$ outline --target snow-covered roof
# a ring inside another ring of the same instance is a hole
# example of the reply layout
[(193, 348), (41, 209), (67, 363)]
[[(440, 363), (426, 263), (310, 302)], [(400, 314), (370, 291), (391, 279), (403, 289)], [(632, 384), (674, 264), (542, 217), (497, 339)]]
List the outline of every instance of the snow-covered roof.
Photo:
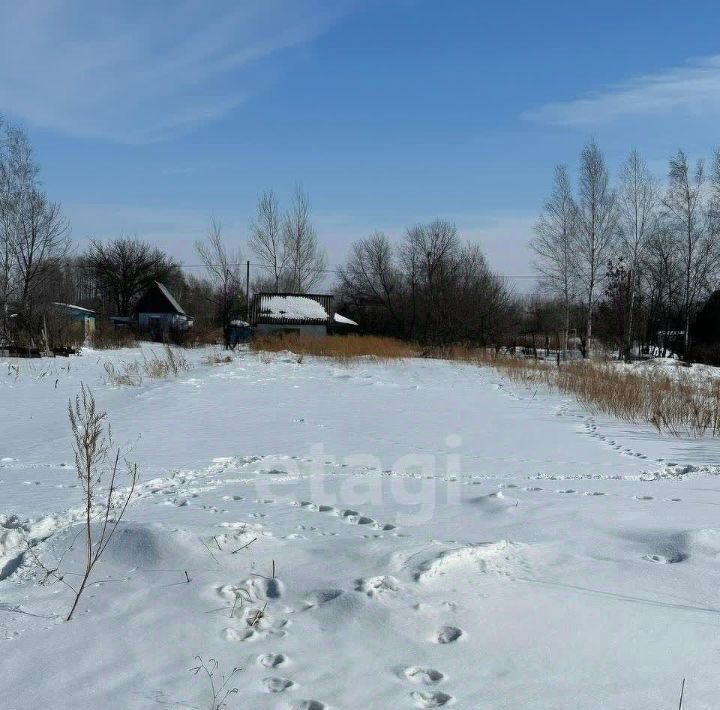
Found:
[(348, 318), (337, 313), (335, 313), (333, 319), (335, 323), (354, 326), (358, 326), (358, 323)]
[(322, 321), (327, 320), (329, 316), (322, 304), (312, 298), (296, 295), (261, 295), (260, 312), (264, 318), (291, 320), (317, 320)]

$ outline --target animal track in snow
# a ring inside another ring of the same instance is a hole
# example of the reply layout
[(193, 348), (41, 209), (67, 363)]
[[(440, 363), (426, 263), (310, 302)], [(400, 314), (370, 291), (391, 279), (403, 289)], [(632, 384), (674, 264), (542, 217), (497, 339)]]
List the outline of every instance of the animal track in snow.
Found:
[(300, 702), (293, 705), (291, 710), (327, 710), (327, 706), (323, 703), (319, 701), (315, 700), (301, 700)]
[(304, 610), (307, 610), (321, 606), (337, 598), (343, 594), (343, 591), (339, 589), (322, 589), (308, 596), (308, 598), (304, 600)]
[(462, 637), (463, 632), (460, 628), (452, 626), (443, 626), (438, 631), (436, 637), (437, 642), (441, 644), (446, 644), (455, 642)]
[(269, 693), (280, 693), (292, 688), (295, 684), (294, 682), (288, 679), (279, 677), (267, 677), (262, 681)]
[(263, 666), (267, 668), (274, 668), (281, 665), (286, 663), (288, 659), (284, 654), (280, 653), (276, 654), (272, 653), (267, 653), (269, 654), (264, 654), (258, 657), (258, 663)]
[(687, 555), (680, 553), (677, 553), (668, 555), (656, 554), (650, 554), (643, 556), (644, 560), (659, 564), (672, 564), (681, 562), (687, 558)]
[(411, 682), (420, 683), (427, 685), (433, 685), (440, 682), (444, 679), (444, 674), (434, 669), (415, 666), (410, 666), (402, 670), (402, 676), (411, 681)]
[(256, 634), (255, 629), (253, 628), (236, 629), (232, 628), (225, 628), (222, 633), (223, 638), (228, 641), (236, 642), (241, 641), (246, 641), (252, 639)]
[(293, 501), (292, 505), (308, 511), (324, 513), (340, 517), (347, 523), (352, 525), (367, 526), (380, 531), (389, 531), (397, 529), (394, 524), (387, 523), (383, 524), (357, 510), (347, 509), (340, 511), (335, 506), (327, 504), (317, 504), (310, 501)]
[(444, 706), (454, 701), (453, 697), (441, 691), (429, 692), (414, 691), (410, 695), (415, 702), (416, 707), (423, 708), (431, 708)]

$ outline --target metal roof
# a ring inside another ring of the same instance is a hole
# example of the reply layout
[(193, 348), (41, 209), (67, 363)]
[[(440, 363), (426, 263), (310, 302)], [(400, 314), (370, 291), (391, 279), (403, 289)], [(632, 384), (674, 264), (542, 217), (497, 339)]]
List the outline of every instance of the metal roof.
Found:
[(251, 322), (254, 326), (259, 323), (266, 324), (289, 325), (331, 325), (334, 313), (334, 296), (327, 294), (271, 293), (257, 293), (253, 298), (251, 312)]
[(186, 313), (167, 288), (161, 283), (156, 281), (155, 283), (159, 288), (162, 293), (171, 305), (179, 315), (187, 315)]

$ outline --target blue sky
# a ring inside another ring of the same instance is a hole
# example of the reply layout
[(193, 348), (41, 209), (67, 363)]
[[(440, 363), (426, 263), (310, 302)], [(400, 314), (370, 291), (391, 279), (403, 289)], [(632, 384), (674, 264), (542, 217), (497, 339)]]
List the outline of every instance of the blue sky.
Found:
[(598, 140), (614, 169), (633, 146), (639, 148), (655, 171), (663, 175), (668, 156), (681, 146), (693, 157), (707, 156), (720, 141), (716, 127), (720, 118), (720, 4), (712, 2), (606, 1), (593, 7), (577, 1), (381, 0), (183, 0), (150, 3), (79, 0), (0, 0), (0, 111), (27, 127), (41, 163), (48, 193), (63, 203), (77, 241), (129, 232), (159, 244), (188, 264), (196, 262), (192, 248), (213, 215), (223, 222), (229, 242), (244, 242), (258, 193), (271, 186), (284, 200), (299, 181), (311, 195), (319, 236), (334, 266), (345, 258), (349, 242), (380, 228), (397, 240), (408, 225), (438, 216), (454, 220), (466, 238), (481, 241), (493, 266), (510, 277), (530, 275), (526, 245), (557, 161), (575, 167), (580, 146), (591, 136)]

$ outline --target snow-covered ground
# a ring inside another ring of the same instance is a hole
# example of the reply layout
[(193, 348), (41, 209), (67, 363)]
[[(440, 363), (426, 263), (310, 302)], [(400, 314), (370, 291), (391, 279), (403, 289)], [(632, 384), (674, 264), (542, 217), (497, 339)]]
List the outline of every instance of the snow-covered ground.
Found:
[[(216, 659), (226, 673), (239, 666), (228, 708), (385, 709), (450, 706), (463, 709), (677, 708), (682, 678), (686, 677), (685, 710), (720, 707), (720, 478), (720, 444), (710, 439), (676, 439), (642, 427), (588, 415), (571, 398), (508, 384), (490, 369), (436, 360), (342, 366), (320, 359), (240, 353), (230, 365), (202, 364), (209, 351), (190, 351), (193, 369), (168, 380), (145, 380), (140, 388), (107, 385), (102, 363), (138, 359), (139, 350), (125, 350), (50, 361), (0, 361), (0, 703), (4, 710), (131, 708), (210, 708), (209, 685), (191, 671), (197, 656)], [(79, 498), (65, 409), (83, 381), (112, 420), (115, 441), (132, 442), (142, 481), (137, 495), (73, 621), (63, 622), (72, 594), (61, 584), (47, 586), (32, 555), (22, 554), (25, 539), (48, 566), (59, 558), (67, 574), (80, 569), (82, 548), (76, 541)], [(263, 607), (265, 616), (253, 627), (248, 621)]]

